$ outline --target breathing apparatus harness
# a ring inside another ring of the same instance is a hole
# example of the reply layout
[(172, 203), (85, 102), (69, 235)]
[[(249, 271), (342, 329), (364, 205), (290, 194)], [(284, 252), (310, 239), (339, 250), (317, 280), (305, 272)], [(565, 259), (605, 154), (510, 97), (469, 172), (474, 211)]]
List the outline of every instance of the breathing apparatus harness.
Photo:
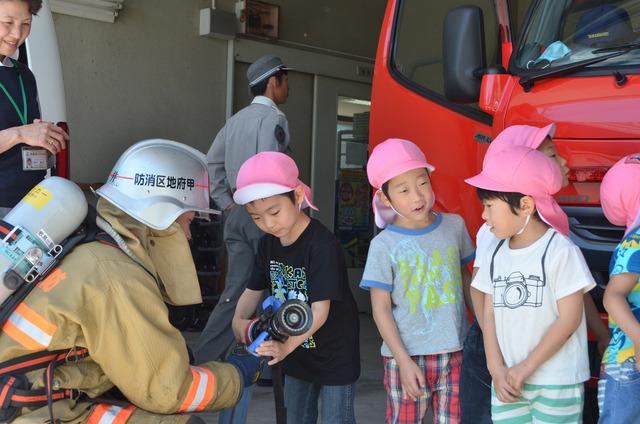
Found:
[[(34, 253), (29, 246), (30, 239), (34, 237), (24, 228), (12, 225), (4, 220), (0, 220), (0, 237), (5, 240), (4, 250), (23, 255), (15, 260), (16, 265), (5, 274), (4, 284), (15, 284), (15, 290), (0, 306), (0, 329), (4, 325), (14, 311), (24, 300), (38, 283), (43, 280), (54, 267), (70, 252), (78, 245), (95, 241), (119, 248), (136, 262), (140, 263), (126, 245), (124, 241), (106, 221), (99, 216), (94, 207), (89, 207), (87, 215), (81, 226), (61, 243), (54, 246), (47, 252), (31, 257)], [(55, 387), (53, 377), (55, 368), (59, 365), (78, 362), (90, 356), (87, 348), (74, 347), (69, 349), (36, 352), (0, 363), (0, 422), (11, 422), (23, 407), (35, 408), (48, 406), (51, 424), (57, 424), (61, 421), (54, 418), (52, 402), (65, 399), (79, 400), (83, 395), (78, 389), (60, 389)], [(44, 378), (44, 389), (31, 389), (25, 374), (29, 371), (45, 369)], [(91, 403), (120, 403), (111, 399), (95, 398), (85, 398)]]

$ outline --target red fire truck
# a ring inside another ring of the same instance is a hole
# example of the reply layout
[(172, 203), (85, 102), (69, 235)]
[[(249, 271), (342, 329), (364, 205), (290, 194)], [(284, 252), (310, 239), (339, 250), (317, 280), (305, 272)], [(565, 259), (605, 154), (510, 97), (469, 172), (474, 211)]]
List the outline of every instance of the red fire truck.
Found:
[[(484, 154), (492, 138), (508, 125), (523, 124), (542, 126), (554, 121), (558, 126), (554, 139), (561, 155), (568, 159), (571, 183), (556, 196), (569, 216), (573, 240), (582, 248), (593, 271), (606, 274), (611, 250), (623, 233), (606, 221), (599, 206), (599, 184), (606, 170), (622, 156), (640, 151), (640, 0), (617, 1), (597, 0), (548, 0), (526, 1), (491, 0), (434, 2), (419, 0), (389, 0), (381, 32), (374, 74), (370, 131), (370, 148), (389, 137), (403, 137), (420, 145), (430, 162), (438, 168), (433, 177), (438, 209), (462, 215), (473, 235), (481, 224), (481, 206), (472, 188), (464, 183), (464, 179), (479, 172)], [(544, 58), (547, 47), (562, 43), (564, 56)]]
[(464, 183), (464, 179), (480, 171), (483, 157), (492, 138), (508, 125), (521, 124), (543, 126), (554, 121), (558, 126), (554, 139), (561, 155), (567, 158), (570, 169), (570, 185), (557, 195), (557, 199), (569, 216), (572, 239), (583, 251), (592, 270), (601, 283), (606, 283), (611, 251), (622, 235), (621, 229), (606, 222), (599, 204), (599, 184), (606, 170), (622, 156), (640, 151), (640, 0), (449, 0), (445, 1), (389, 0), (382, 26), (374, 72), (370, 132), (370, 148), (390, 137), (406, 138), (420, 145), (429, 161), (437, 167), (433, 180), (438, 210), (462, 214), (472, 235), (481, 226), (481, 206), (473, 188)]

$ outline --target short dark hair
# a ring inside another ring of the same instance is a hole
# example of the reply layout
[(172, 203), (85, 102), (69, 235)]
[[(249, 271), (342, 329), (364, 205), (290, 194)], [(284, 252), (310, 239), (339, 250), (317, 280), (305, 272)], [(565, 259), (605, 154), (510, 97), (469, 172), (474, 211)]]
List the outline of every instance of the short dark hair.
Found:
[[(26, 3), (27, 3), (30, 14), (35, 15), (39, 12), (42, 6), (42, 0), (17, 0)], [(6, 0), (0, 0), (0, 2), (3, 1), (8, 1)]]
[(384, 183), (383, 182), (381, 189), (384, 194), (387, 198), (388, 199), (390, 199), (389, 192), (389, 181), (388, 181)]
[[(507, 203), (511, 211), (515, 215), (517, 215), (520, 208), (520, 203), (522, 198), (527, 195), (517, 192), (505, 192), (495, 191), (479, 188), (477, 188), (477, 194), (480, 200), (483, 201), (496, 199), (501, 200)], [(536, 210), (532, 216), (538, 218), (539, 216)]]
[(288, 75), (286, 70), (281, 70), (275, 74), (261, 81), (253, 86), (250, 86), (250, 90), (251, 94), (255, 97), (255, 96), (264, 95), (268, 84), (268, 82), (271, 77), (275, 77), (280, 84), (284, 75)]
[(29, 10), (32, 15), (36, 15), (41, 9), (42, 5), (42, 0), (27, 0), (27, 2), (29, 6)]
[(293, 190), (282, 194), (289, 198), (294, 205), (296, 204), (296, 198), (295, 191)]

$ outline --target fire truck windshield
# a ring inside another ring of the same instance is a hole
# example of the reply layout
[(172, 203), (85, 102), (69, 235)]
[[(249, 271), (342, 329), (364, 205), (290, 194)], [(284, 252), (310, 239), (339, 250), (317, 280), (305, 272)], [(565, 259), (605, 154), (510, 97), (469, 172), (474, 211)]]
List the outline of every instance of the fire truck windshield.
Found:
[[(615, 1), (599, 0), (543, 0), (536, 2), (522, 36), (512, 65), (521, 73), (534, 74), (538, 71), (547, 73), (555, 68), (564, 69), (573, 68), (572, 64), (584, 63), (587, 68), (603, 67), (629, 68), (629, 72), (634, 72), (633, 67), (637, 70), (640, 63), (640, 50), (638, 46), (640, 39), (640, 0)], [(583, 67), (575, 66), (576, 70)], [(620, 54), (610, 54), (616, 51)]]

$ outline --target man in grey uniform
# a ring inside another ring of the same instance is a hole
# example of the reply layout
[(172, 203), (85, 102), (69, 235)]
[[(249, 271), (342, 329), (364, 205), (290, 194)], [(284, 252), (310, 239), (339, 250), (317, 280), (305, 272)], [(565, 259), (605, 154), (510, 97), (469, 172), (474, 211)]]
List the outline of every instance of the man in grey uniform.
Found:
[(289, 137), (288, 124), (284, 113), (278, 109), (278, 105), (286, 103), (288, 95), (288, 71), (281, 59), (273, 55), (267, 55), (258, 59), (248, 68), (247, 75), (250, 89), (254, 97), (252, 103), (232, 116), (216, 136), (207, 154), (208, 164), (211, 180), (210, 193), (217, 206), (225, 212), (224, 229), (224, 239), (228, 256), (227, 271), (224, 290), (201, 335), (194, 354), (197, 363), (223, 358), (234, 341), (231, 323), (237, 301), (244, 290), (253, 268), (258, 242), (264, 233), (259, 230), (243, 206), (236, 206), (232, 199), (232, 195), (236, 188), (236, 179), (239, 168), (248, 158), (261, 151), (274, 151), (285, 152), (289, 150)]

